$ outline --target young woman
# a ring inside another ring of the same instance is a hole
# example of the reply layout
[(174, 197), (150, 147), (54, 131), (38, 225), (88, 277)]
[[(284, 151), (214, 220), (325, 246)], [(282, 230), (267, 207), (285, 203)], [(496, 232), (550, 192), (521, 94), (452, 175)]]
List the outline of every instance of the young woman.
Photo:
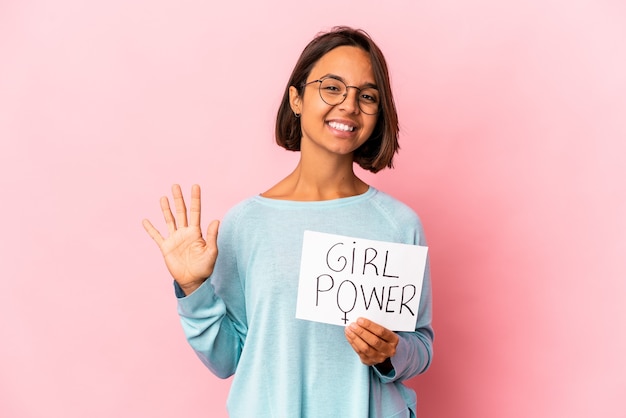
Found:
[(397, 149), (398, 122), (386, 64), (381, 51), (364, 31), (341, 27), (317, 36), (304, 50), (291, 75), (277, 116), (276, 141), (286, 149), (300, 152), (300, 162), (287, 177), (263, 193), (243, 201), (228, 212), (221, 224), (213, 220), (203, 238), (200, 226), (200, 187), (192, 186), (189, 215), (179, 186), (172, 187), (176, 216), (172, 214), (167, 197), (160, 199), (169, 235), (165, 239), (146, 219), (143, 226), (160, 248), (175, 283), (179, 314), (187, 339), (203, 363), (220, 378), (235, 375), (227, 403), (231, 417), (355, 417), (415, 417), (416, 393), (401, 382), (427, 370), (432, 359), (431, 290), (428, 265), (423, 282), (415, 332), (393, 332), (363, 317), (345, 327), (295, 319), (303, 233), (309, 230), (397, 243), (425, 245), (424, 231), (416, 214), (404, 204), (364, 183), (353, 171), (354, 162), (373, 173), (390, 166)]

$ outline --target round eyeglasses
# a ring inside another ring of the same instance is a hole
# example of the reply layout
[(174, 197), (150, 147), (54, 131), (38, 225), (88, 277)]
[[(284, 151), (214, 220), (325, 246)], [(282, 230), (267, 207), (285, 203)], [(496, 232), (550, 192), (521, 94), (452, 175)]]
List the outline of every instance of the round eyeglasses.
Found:
[(302, 85), (304, 87), (310, 84), (319, 83), (319, 93), (322, 100), (327, 104), (333, 106), (339, 105), (345, 101), (348, 95), (348, 89), (353, 88), (357, 90), (357, 100), (359, 108), (363, 113), (370, 115), (374, 115), (378, 113), (379, 109), (379, 93), (376, 88), (370, 86), (361, 88), (354, 86), (347, 86), (342, 80), (332, 77), (327, 77), (320, 79), (311, 81)]

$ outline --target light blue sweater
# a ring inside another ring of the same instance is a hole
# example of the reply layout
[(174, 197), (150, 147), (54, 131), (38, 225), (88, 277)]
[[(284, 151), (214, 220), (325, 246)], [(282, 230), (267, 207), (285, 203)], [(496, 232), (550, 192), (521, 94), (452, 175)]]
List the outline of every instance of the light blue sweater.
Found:
[(399, 332), (400, 339), (396, 355), (391, 359), (394, 370), (384, 376), (374, 367), (365, 366), (346, 340), (343, 327), (295, 319), (303, 231), (309, 230), (383, 241), (426, 245), (421, 223), (410, 207), (371, 187), (365, 194), (327, 201), (307, 202), (276, 200), (255, 196), (240, 203), (230, 210), (221, 223), (218, 239), (219, 254), (213, 275), (193, 293), (185, 297), (177, 286), (178, 310), (187, 339), (203, 363), (218, 376), (224, 378), (235, 374), (228, 400), (228, 408), (231, 418), (321, 418), (390, 418), (414, 416), (416, 408), (416, 394), (401, 382), (426, 370), (431, 362), (433, 334), (431, 326), (431, 288), (428, 265), (425, 274), (415, 332)]

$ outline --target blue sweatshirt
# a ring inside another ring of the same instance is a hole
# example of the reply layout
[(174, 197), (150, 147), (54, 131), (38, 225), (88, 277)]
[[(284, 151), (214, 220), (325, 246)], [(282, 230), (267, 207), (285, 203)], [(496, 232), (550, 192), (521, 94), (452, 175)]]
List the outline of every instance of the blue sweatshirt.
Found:
[(238, 204), (227, 213), (221, 224), (218, 239), (219, 254), (212, 276), (194, 292), (186, 297), (177, 286), (178, 310), (186, 337), (201, 360), (213, 373), (222, 378), (234, 376), (227, 404), (231, 418), (321, 418), (390, 418), (414, 416), (416, 409), (416, 393), (401, 382), (426, 370), (431, 363), (433, 335), (431, 324), (431, 288), (428, 264), (424, 278), (415, 332), (398, 332), (400, 339), (395, 356), (391, 360), (394, 369), (384, 376), (377, 368), (364, 365), (345, 338), (343, 327), (295, 318), (303, 232), (308, 230), (382, 241), (426, 245), (421, 221), (409, 207), (370, 186), (366, 193), (353, 197), (311, 202), (277, 200), (254, 196)]

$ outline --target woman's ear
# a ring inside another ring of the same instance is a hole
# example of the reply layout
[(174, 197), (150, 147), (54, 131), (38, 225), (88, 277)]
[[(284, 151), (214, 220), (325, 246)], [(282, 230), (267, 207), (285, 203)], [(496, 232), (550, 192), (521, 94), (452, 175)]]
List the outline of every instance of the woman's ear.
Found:
[(297, 89), (293, 86), (289, 86), (289, 96), (290, 106), (295, 115), (299, 116), (301, 113), (301, 109), (302, 101)]

